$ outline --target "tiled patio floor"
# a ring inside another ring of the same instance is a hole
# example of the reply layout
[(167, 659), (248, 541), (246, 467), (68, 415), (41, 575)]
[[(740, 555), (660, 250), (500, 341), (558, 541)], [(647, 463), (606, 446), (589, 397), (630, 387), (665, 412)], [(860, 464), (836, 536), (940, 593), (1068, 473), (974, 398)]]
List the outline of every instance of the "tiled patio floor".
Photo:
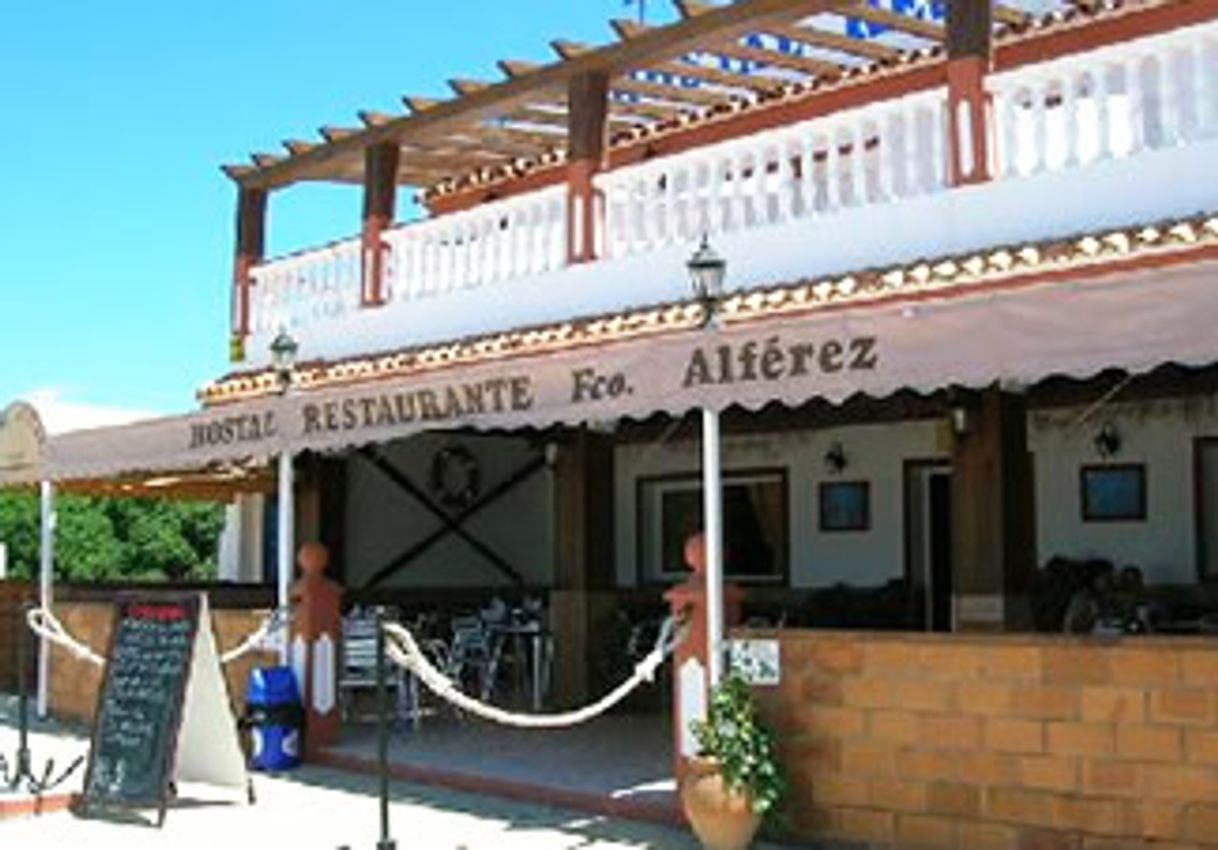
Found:
[[(391, 772), (395, 777), (453, 788), (588, 810), (598, 813), (666, 822), (678, 820), (672, 769), (672, 730), (670, 717), (658, 715), (622, 715), (605, 717), (584, 726), (561, 730), (526, 730), (502, 727), (474, 720), (461, 721), (446, 717), (426, 720), (418, 731), (395, 731), (390, 745)], [(377, 738), (374, 726), (348, 726), (342, 741), (325, 755), (325, 764), (362, 771), (375, 771)]]

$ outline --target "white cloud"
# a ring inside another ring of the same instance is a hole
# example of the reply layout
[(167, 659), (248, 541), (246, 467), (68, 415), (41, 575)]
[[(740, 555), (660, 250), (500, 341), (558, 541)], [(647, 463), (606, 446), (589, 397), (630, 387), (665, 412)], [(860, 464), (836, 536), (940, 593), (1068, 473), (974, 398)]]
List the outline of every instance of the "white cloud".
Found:
[(52, 386), (35, 388), (22, 397), (37, 410), (48, 433), (56, 434), (79, 430), (123, 424), (159, 415), (153, 412), (98, 405), (67, 399), (64, 388)]

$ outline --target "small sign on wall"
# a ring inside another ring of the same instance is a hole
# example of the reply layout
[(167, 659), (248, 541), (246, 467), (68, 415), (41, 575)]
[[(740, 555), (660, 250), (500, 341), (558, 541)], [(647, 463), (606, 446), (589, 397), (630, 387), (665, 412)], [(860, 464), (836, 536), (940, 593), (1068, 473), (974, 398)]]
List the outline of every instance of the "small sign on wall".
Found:
[(779, 641), (772, 639), (745, 639), (730, 641), (730, 660), (732, 669), (740, 673), (749, 684), (756, 686), (778, 686), (781, 681), (781, 658)]

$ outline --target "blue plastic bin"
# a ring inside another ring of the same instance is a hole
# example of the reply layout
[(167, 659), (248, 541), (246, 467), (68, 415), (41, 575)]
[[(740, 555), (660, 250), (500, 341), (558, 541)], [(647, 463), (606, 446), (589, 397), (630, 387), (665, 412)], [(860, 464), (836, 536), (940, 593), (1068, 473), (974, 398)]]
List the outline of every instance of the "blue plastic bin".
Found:
[(251, 731), (252, 752), (251, 767), (256, 770), (271, 772), (288, 770), (299, 766), (302, 752), (303, 714), (300, 694), (292, 668), (284, 666), (253, 669), (248, 680), (245, 721)]

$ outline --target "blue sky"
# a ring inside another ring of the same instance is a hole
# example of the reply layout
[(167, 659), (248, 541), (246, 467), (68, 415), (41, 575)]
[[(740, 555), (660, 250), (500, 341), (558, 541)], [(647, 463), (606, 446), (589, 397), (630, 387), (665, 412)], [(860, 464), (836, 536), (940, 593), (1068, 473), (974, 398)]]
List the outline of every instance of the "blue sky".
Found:
[[(495, 78), (497, 58), (549, 59), (547, 42), (558, 36), (598, 42), (609, 40), (608, 18), (633, 13), (618, 0), (449, 0), (429, 3), (418, 0), (217, 0), (190, 4), (130, 0), (0, 3), (0, 157), (6, 175), (0, 197), (0, 406), (21, 396), (76, 412), (110, 408), (160, 413), (189, 409), (196, 387), (225, 370), (235, 190), (218, 168), (258, 150), (276, 151), (282, 138), (311, 138), (322, 124), (353, 125), (357, 109), (398, 110), (402, 93), (445, 95), (448, 76)], [(295, 188), (272, 198), (269, 245), (274, 253), (351, 234), (357, 229), (360, 199), (357, 189)], [(666, 12), (665, 4), (652, 0), (652, 18)]]

